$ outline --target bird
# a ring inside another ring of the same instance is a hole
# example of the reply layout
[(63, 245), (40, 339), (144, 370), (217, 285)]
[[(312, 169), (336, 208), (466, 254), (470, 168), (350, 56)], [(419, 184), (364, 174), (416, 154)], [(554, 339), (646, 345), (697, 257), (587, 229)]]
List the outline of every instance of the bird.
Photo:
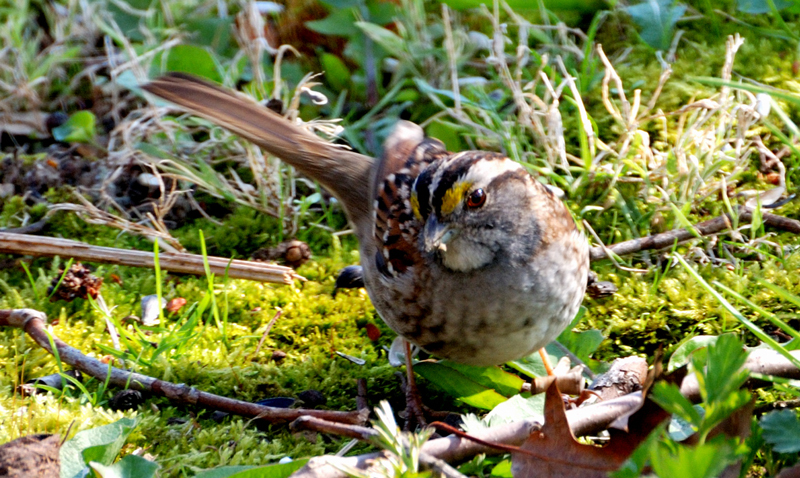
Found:
[[(358, 239), (365, 287), (376, 310), (384, 322), (402, 338), (435, 356), (468, 365), (487, 366), (502, 364), (534, 353), (556, 338), (574, 318), (583, 299), (589, 275), (589, 244), (557, 192), (538, 181), (519, 163), (500, 153), (485, 151), (448, 152), (441, 141), (425, 136), (423, 129), (410, 121), (399, 121), (384, 143), (382, 155), (376, 159), (325, 141), (245, 95), (182, 73), (170, 73), (142, 86), (145, 91), (237, 134), (287, 163), (328, 190), (341, 203)], [(409, 348), (406, 354), (410, 385), (413, 378)]]

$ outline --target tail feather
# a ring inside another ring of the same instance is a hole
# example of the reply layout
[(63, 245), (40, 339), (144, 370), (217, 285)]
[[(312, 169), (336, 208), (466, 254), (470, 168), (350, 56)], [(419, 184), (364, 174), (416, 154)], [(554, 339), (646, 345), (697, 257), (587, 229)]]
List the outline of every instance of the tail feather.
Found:
[(319, 182), (343, 203), (351, 221), (360, 230), (359, 223), (371, 217), (370, 206), (370, 176), (373, 160), (366, 156), (337, 147), (296, 126), (284, 118), (249, 98), (192, 76), (180, 73), (171, 73), (143, 86), (144, 90), (214, 123), (248, 140), (291, 165), (305, 175)]

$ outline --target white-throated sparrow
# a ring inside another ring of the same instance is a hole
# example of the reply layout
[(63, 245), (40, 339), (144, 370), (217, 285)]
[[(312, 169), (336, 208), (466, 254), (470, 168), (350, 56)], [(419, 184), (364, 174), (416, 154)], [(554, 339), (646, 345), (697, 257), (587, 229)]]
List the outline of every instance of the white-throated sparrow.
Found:
[(572, 321), (584, 296), (589, 268), (588, 245), (562, 201), (517, 163), (500, 154), (480, 151), (448, 153), (440, 141), (425, 137), (420, 126), (401, 121), (385, 143), (383, 158), (375, 160), (322, 141), (251, 99), (186, 75), (173, 73), (145, 85), (143, 89), (246, 138), (323, 185), (342, 202), (360, 242), (360, 252), (367, 292), (381, 317), (398, 334), (432, 354), (466, 364), (479, 365), (499, 364), (531, 354), (551, 341)]

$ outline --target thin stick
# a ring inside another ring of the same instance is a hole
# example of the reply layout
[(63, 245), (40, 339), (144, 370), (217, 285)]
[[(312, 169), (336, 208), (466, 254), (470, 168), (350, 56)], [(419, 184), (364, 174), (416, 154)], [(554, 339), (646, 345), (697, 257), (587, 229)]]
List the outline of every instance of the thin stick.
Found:
[[(95, 262), (149, 268), (154, 268), (154, 253), (90, 245), (85, 243), (66, 239), (0, 232), (0, 253), (51, 257), (58, 256), (65, 258), (71, 257), (81, 261)], [(218, 275), (226, 274), (231, 278), (286, 284), (291, 284), (295, 279), (306, 280), (289, 267), (242, 260), (232, 260), (220, 257), (207, 256), (211, 272)], [(199, 275), (205, 275), (203, 256), (194, 254), (162, 252), (159, 256), (160, 267), (171, 272)]]
[[(698, 237), (686, 228), (674, 230), (642, 238), (634, 239), (607, 246), (595, 246), (590, 249), (590, 261), (597, 261), (608, 257), (606, 250), (610, 251), (617, 255), (621, 256), (652, 249), (661, 249), (673, 246), (676, 241), (680, 243)], [(730, 216), (726, 214), (694, 225), (695, 231), (703, 236), (711, 235), (731, 228), (731, 221)], [(766, 225), (797, 234), (800, 234), (800, 221), (769, 213), (762, 213), (762, 220)], [(752, 211), (744, 210), (739, 213), (740, 221), (752, 221)]]
[(277, 309), (276, 313), (267, 325), (266, 329), (264, 331), (253, 356), (254, 357), (258, 356), (259, 351), (263, 344), (271, 329), (277, 320), (282, 314), (282, 309)]

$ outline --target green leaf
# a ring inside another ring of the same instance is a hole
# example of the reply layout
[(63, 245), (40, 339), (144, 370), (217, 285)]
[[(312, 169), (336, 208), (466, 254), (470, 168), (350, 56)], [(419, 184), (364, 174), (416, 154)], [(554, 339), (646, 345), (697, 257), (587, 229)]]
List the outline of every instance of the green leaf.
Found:
[[(547, 374), (539, 352), (537, 351), (526, 357), (507, 363), (508, 366), (532, 378), (546, 376)], [(554, 364), (565, 354), (559, 346), (554, 343), (550, 343), (545, 348), (551, 363)]]
[(201, 471), (195, 475), (195, 478), (285, 478), (301, 468), (308, 462), (308, 459), (300, 459), (283, 464), (276, 464), (264, 466), (224, 466)]
[[(737, 0), (737, 10), (744, 13), (753, 14), (762, 14), (771, 12), (771, 8), (767, 0)], [(793, 5), (792, 0), (773, 0), (774, 6), (779, 11)]]
[(329, 85), (335, 90), (344, 90), (351, 87), (350, 80), (350, 74), (349, 70), (342, 60), (338, 56), (328, 53), (322, 53), (320, 56), (321, 65)]
[(700, 349), (704, 349), (717, 341), (718, 336), (710, 336), (702, 335), (700, 336), (695, 336), (684, 342), (675, 350), (670, 358), (667, 369), (669, 373), (689, 363), (691, 357), (693, 353)]
[(444, 360), (438, 363), (439, 364), (453, 369), (465, 375), (474, 381), (486, 387), (493, 389), (502, 395), (510, 397), (519, 393), (525, 381), (517, 376), (504, 371), (497, 366), (483, 367), (466, 365)]
[(689, 446), (665, 442), (657, 442), (653, 448), (651, 454), (651, 464), (658, 477), (705, 478), (712, 478), (718, 476), (727, 465), (733, 456), (733, 449), (725, 442), (711, 442), (695, 446)]
[(762, 436), (765, 441), (773, 445), (775, 451), (782, 453), (795, 453), (800, 452), (800, 422), (795, 411), (791, 410), (780, 410), (771, 412), (765, 415), (760, 419), (759, 423), (763, 431)]
[(58, 141), (66, 142), (89, 143), (94, 141), (96, 134), (96, 119), (94, 114), (89, 111), (79, 111), (74, 114), (63, 124), (57, 127), (52, 130), (53, 137)]
[(510, 459), (507, 459), (502, 461), (493, 467), (490, 473), (490, 477), (501, 478), (512, 478), (513, 476), (511, 472), (512, 463)]
[(444, 121), (438, 119), (428, 124), (428, 125), (425, 129), (427, 136), (438, 139), (444, 143), (447, 150), (450, 151), (459, 151), (465, 149), (460, 134), (464, 129), (464, 128), (453, 123)]
[(151, 478), (155, 476), (159, 466), (158, 464), (136, 455), (128, 455), (119, 461), (109, 466), (94, 462), (89, 464), (96, 476), (103, 478)]
[(370, 22), (359, 21), (354, 24), (359, 28), (370, 38), (386, 50), (390, 54), (396, 55), (400, 52), (404, 50), (404, 40), (393, 32), (385, 28)]
[(235, 474), (240, 472), (257, 468), (254, 464), (250, 466), (222, 466), (201, 471), (196, 474), (194, 478), (227, 478)]
[(344, 9), (349, 8), (356, 7), (360, 4), (362, 0), (319, 0), (324, 4), (332, 9)]
[(544, 404), (545, 394), (541, 393), (524, 399), (521, 395), (517, 394), (495, 407), (483, 420), (490, 426), (494, 426), (507, 423), (512, 423), (523, 419), (536, 418), (544, 420)]
[(194, 44), (210, 47), (213, 51), (219, 55), (232, 56), (238, 49), (236, 46), (231, 25), (235, 21), (233, 16), (226, 16), (222, 17), (214, 17), (193, 19), (187, 22), (185, 26), (185, 31), (192, 33), (192, 39)]
[(354, 9), (337, 9), (324, 19), (305, 22), (305, 26), (311, 30), (324, 35), (344, 36), (347, 37), (355, 35), (359, 33), (359, 29), (355, 26), (356, 20)]
[(575, 332), (567, 328), (556, 340), (565, 347), (582, 361), (588, 364), (592, 353), (596, 351), (605, 338), (600, 330), (593, 329), (586, 331)]
[(676, 4), (671, 0), (646, 0), (641, 3), (625, 7), (624, 10), (628, 13), (639, 28), (639, 34), (643, 41), (656, 50), (666, 51), (670, 48), (675, 26), (677, 22), (686, 10), (686, 5)]
[(746, 390), (737, 390), (704, 405), (706, 411), (702, 426), (700, 431), (701, 435), (707, 433), (737, 410), (750, 402), (752, 398), (750, 392)]
[(165, 66), (165, 71), (174, 72), (182, 72), (205, 78), (218, 83), (222, 82), (222, 78), (217, 67), (217, 63), (212, 54), (207, 48), (191, 45), (182, 44), (171, 48), (167, 54), (167, 58)]
[(695, 430), (699, 428), (703, 418), (700, 413), (688, 399), (681, 394), (677, 385), (661, 381), (654, 384), (650, 398), (652, 399), (667, 412), (680, 417), (693, 426)]
[(110, 465), (118, 454), (132, 430), (136, 425), (136, 420), (129, 418), (123, 418), (111, 424), (79, 432), (71, 439), (64, 443), (59, 452), (61, 464), (61, 478), (72, 478), (78, 476), (84, 476), (88, 463), (92, 461), (105, 465)]
[(391, 2), (367, 2), (367, 9), (369, 14), (368, 19), (371, 22), (382, 26), (393, 22), (398, 13), (399, 7)]
[(703, 396), (705, 402), (712, 402), (724, 399), (728, 395), (739, 389), (747, 379), (748, 373), (743, 367), (748, 354), (744, 349), (743, 343), (733, 334), (725, 334), (719, 336), (716, 342), (709, 346), (706, 367), (702, 373), (701, 394), (705, 388)]
[(243, 471), (230, 475), (230, 478), (286, 478), (288, 477), (301, 468), (308, 462), (308, 459), (301, 459), (282, 464), (276, 464), (252, 468), (252, 469)]
[[(414, 371), (457, 399), (471, 406), (487, 410), (492, 409), (507, 399), (489, 386), (483, 385), (474, 378), (464, 374), (447, 364), (430, 362), (422, 362), (414, 365)], [(484, 381), (485, 377), (478, 375), (477, 379)]]

